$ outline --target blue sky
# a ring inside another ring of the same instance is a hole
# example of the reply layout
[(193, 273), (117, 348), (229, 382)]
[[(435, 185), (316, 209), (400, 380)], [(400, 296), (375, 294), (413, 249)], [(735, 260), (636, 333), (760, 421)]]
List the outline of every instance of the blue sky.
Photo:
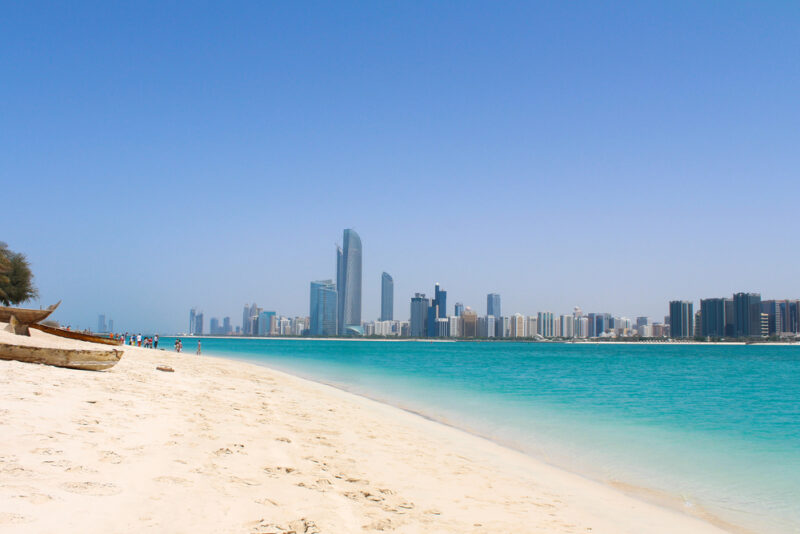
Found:
[(395, 277), (396, 316), (406, 318), (410, 296), (439, 282), (449, 291), (449, 305), (459, 300), (484, 313), (486, 292), (501, 292), (504, 312), (568, 311), (580, 304), (584, 310), (663, 317), (669, 299), (726, 295), (738, 290), (759, 291), (766, 297), (800, 297), (797, 277), (800, 146), (800, 4), (789, 2), (580, 2), (144, 3), (29, 3), (5, 4), (0, 24), (0, 177), (4, 199), (0, 217), (0, 238), (31, 259), (43, 304), (64, 299), (58, 318), (73, 325), (94, 326), (98, 311), (113, 317), (119, 329), (168, 331), (184, 329), (190, 306), (240, 322), (242, 304), (250, 301), (288, 315), (308, 313), (308, 281), (335, 276), (335, 245), (344, 227), (356, 228), (364, 244), (364, 320), (378, 316), (380, 274), (385, 269)]

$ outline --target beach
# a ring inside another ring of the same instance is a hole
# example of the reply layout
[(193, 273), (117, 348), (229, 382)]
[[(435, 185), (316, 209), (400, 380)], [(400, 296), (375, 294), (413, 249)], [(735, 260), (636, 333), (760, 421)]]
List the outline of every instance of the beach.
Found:
[[(106, 372), (88, 372), (0, 360), (0, 532), (246, 532), (259, 533), (306, 532), (463, 532), (720, 533), (723, 528), (667, 507), (638, 499), (619, 490), (563, 470), (471, 434), (335, 388), (248, 363), (192, 354), (127, 347), (120, 363)], [(158, 371), (162, 365), (173, 367), (174, 372)]]

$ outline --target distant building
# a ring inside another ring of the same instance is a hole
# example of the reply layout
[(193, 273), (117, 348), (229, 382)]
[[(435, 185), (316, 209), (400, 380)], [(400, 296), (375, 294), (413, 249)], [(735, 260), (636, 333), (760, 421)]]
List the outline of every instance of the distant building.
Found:
[(734, 336), (742, 338), (751, 337), (759, 337), (762, 335), (761, 320), (761, 295), (757, 293), (736, 293), (733, 297), (734, 329)]
[(498, 317), (502, 317), (501, 308), (501, 298), (499, 294), (495, 293), (489, 293), (487, 296), (487, 315)]
[(543, 337), (547, 338), (551, 338), (555, 336), (554, 327), (554, 314), (551, 312), (537, 312), (537, 333)]
[(461, 333), (461, 316), (450, 316), (449, 319), (450, 324), (449, 327), (449, 333), (450, 337), (460, 337)]
[(190, 310), (189, 319), (189, 327), (187, 331), (188, 334), (193, 334), (195, 330), (196, 324), (196, 310), (197, 309), (193, 308)]
[(461, 337), (468, 338), (473, 338), (477, 337), (477, 313), (467, 307), (461, 315), (463, 331), (462, 332)]
[(560, 337), (569, 338), (575, 337), (574, 324), (574, 315), (561, 315), (559, 319), (560, 333)]
[(430, 299), (427, 298), (424, 293), (417, 293), (411, 298), (410, 317), (410, 337), (425, 337), (427, 333), (428, 316), (430, 305)]
[(257, 326), (256, 331), (253, 335), (264, 337), (275, 334), (276, 326), (276, 311), (260, 311), (258, 315)]
[(436, 322), (439, 318), (446, 318), (446, 291), (440, 289), (440, 285), (437, 283), (435, 287), (434, 297), (430, 303), (430, 305), (427, 316), (427, 332), (429, 337), (435, 337), (437, 329)]
[(383, 271), (381, 279), (381, 308), (380, 321), (393, 321), (393, 302), (394, 288), (392, 276)]
[(219, 319), (215, 317), (214, 317), (210, 319), (209, 328), (209, 333), (212, 335), (218, 335), (221, 333), (220, 330), (220, 326)]
[(204, 335), (204, 316), (202, 312), (200, 312), (195, 314), (195, 325), (192, 334), (200, 336)]
[(335, 285), (332, 280), (311, 281), (310, 288), (309, 331), (309, 335), (316, 336), (335, 336), (338, 332), (337, 324), (338, 306), (338, 293)]
[(98, 314), (98, 321), (97, 332), (102, 333), (104, 333), (108, 331), (106, 323), (106, 317), (104, 314), (100, 314), (99, 316)]
[(359, 236), (353, 229), (345, 229), (343, 233), (343, 247), (337, 247), (337, 279), (338, 301), (338, 329), (340, 335), (363, 335), (361, 324), (362, 259), (362, 244)]
[(454, 308), (454, 316), (459, 317), (461, 316), (464, 310), (464, 304), (460, 302), (456, 302)]
[(699, 332), (702, 337), (721, 338), (727, 336), (726, 329), (726, 298), (708, 298), (700, 300), (701, 326)]
[(670, 334), (672, 338), (689, 338), (693, 337), (694, 318), (693, 305), (692, 301), (671, 301), (669, 305), (669, 310)]
[(113, 319), (109, 319), (108, 322), (108, 331), (110, 332), (114, 332), (114, 323)]
[(525, 318), (521, 313), (516, 313), (511, 318), (510, 324), (511, 328), (510, 337), (515, 338), (522, 338), (526, 336), (525, 327)]
[(649, 324), (649, 317), (641, 316), (636, 318), (636, 326), (637, 330), (641, 327)]
[(225, 335), (229, 335), (233, 332), (231, 321), (231, 317), (228, 316), (224, 317), (223, 322), (222, 333)]

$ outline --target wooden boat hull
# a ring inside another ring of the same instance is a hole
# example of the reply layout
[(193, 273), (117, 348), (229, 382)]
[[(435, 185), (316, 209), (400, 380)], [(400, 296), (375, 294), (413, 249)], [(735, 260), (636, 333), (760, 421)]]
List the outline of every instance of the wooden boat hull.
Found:
[(28, 346), (0, 343), (0, 359), (7, 360), (14, 360), (29, 363), (35, 363), (75, 369), (99, 371), (113, 367), (122, 358), (123, 350), (64, 349), (45, 347)]
[(46, 333), (61, 337), (101, 344), (117, 346), (122, 345), (123, 341), (105, 337), (92, 335), (74, 331), (57, 328), (39, 324), (31, 324), (29, 327)]
[(21, 325), (29, 325), (37, 323), (47, 318), (59, 305), (60, 301), (44, 310), (40, 310), (0, 306), (0, 322), (9, 323), (13, 315), (17, 320)]

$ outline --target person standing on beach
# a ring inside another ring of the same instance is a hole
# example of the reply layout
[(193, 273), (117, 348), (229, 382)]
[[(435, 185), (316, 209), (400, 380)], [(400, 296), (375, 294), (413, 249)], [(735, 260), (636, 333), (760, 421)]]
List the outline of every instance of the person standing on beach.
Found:
[(157, 349), (158, 348), (158, 344), (159, 338), (158, 334), (155, 334), (153, 340), (153, 348)]
[(142, 345), (142, 336), (143, 335), (139, 334), (137, 336), (137, 346), (141, 347)]
[(202, 342), (198, 341), (197, 350), (197, 355), (201, 355), (201, 343)]

